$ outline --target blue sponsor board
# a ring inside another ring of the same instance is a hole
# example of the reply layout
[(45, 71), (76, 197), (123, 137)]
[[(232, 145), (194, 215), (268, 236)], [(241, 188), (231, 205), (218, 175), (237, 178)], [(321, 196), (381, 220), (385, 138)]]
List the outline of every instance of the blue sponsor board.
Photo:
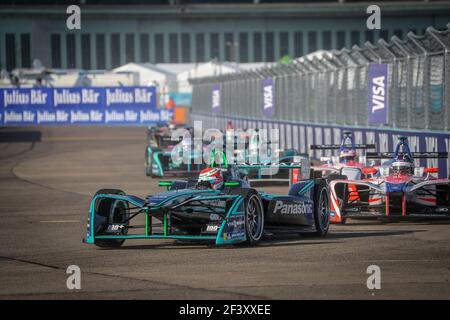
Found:
[(36, 125), (55, 124), (74, 125), (78, 124), (101, 125), (146, 125), (170, 121), (172, 117), (172, 111), (158, 109), (156, 101), (156, 87), (110, 87), (106, 88), (96, 87), (73, 87), (71, 88), (16, 88), (0, 89), (0, 125)]
[(370, 64), (368, 74), (368, 120), (370, 124), (384, 124), (388, 123), (388, 105), (387, 96), (388, 88), (387, 90), (388, 76), (388, 64)]
[(275, 113), (274, 109), (275, 95), (274, 81), (271, 77), (266, 79), (261, 80), (262, 87), (263, 103), (263, 112), (264, 116), (271, 118), (273, 117)]

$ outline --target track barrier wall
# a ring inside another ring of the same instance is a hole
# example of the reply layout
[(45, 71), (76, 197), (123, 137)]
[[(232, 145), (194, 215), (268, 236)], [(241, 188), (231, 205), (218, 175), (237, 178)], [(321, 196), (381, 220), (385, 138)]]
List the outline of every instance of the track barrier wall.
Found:
[[(280, 128), (281, 147), (293, 147), (302, 152), (308, 152), (310, 144), (339, 143), (343, 129), (354, 131), (357, 143), (376, 143), (379, 151), (391, 151), (399, 135), (407, 135), (414, 151), (448, 151), (450, 138), (450, 23), (445, 30), (436, 30), (430, 26), (422, 36), (409, 32), (403, 41), (394, 35), (389, 43), (381, 39), (377, 44), (366, 43), (361, 47), (355, 45), (350, 49), (345, 49), (298, 58), (289, 63), (230, 74), (194, 79), (190, 81), (193, 87), (191, 120), (204, 120), (204, 127), (225, 128), (226, 121), (231, 120), (240, 128)], [(448, 176), (449, 161), (441, 160), (429, 160), (429, 165), (439, 164), (442, 176)], [(315, 151), (314, 158), (320, 157), (320, 151)]]

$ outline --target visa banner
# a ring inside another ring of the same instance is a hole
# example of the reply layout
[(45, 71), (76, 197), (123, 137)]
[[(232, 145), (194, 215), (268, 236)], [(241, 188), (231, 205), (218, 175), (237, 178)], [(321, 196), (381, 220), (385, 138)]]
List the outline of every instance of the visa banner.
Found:
[(369, 124), (388, 124), (388, 91), (387, 87), (388, 83), (388, 64), (370, 64), (368, 72), (368, 120)]
[(268, 78), (261, 81), (263, 101), (263, 115), (270, 118), (274, 116), (275, 112), (274, 101), (275, 103), (275, 94), (274, 81), (272, 78)]
[(74, 124), (105, 125), (146, 125), (167, 122), (172, 119), (172, 112), (167, 110), (161, 110), (157, 108), (155, 87), (73, 87), (71, 88), (10, 88), (0, 89), (0, 125), (34, 125), (57, 124), (69, 125)]
[(216, 113), (220, 113), (221, 111), (220, 100), (221, 102), (220, 91), (220, 84), (213, 84), (212, 89), (212, 104), (211, 106), (212, 112)]

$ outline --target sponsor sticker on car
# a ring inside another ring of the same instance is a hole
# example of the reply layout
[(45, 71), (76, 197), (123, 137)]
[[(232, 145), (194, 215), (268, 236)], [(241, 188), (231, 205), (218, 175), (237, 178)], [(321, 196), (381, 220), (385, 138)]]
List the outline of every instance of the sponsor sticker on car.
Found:
[(207, 232), (217, 232), (219, 228), (219, 225), (208, 225), (206, 229)]
[(313, 209), (313, 207), (312, 203), (305, 203), (307, 202), (302, 203), (286, 202), (278, 200), (275, 203), (273, 211), (274, 214), (282, 214), (303, 215), (312, 213)]

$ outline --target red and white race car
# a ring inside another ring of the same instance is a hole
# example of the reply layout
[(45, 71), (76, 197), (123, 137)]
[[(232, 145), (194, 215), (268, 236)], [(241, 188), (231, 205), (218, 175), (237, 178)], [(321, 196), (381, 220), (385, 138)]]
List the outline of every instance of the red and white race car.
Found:
[(361, 168), (355, 167), (348, 167), (341, 171), (341, 178), (330, 181), (329, 185), (331, 202), (330, 207), (330, 215), (333, 222), (345, 223), (347, 218), (379, 218), (386, 220), (421, 218), (450, 218), (450, 179), (437, 179), (438, 168), (415, 167), (413, 159), (426, 158), (448, 158), (448, 152), (410, 152), (406, 137), (401, 137), (394, 153), (367, 153), (367, 159), (391, 159), (379, 166), (365, 167)]
[(323, 157), (319, 158), (323, 164), (312, 167), (316, 176), (327, 176), (333, 173), (341, 174), (342, 169), (348, 167), (362, 168), (366, 166), (366, 157), (363, 155), (358, 155), (357, 149), (365, 150), (370, 149), (375, 149), (375, 144), (355, 144), (352, 138), (352, 132), (344, 132), (344, 136), (340, 145), (310, 145), (311, 150), (339, 150), (339, 156)]

